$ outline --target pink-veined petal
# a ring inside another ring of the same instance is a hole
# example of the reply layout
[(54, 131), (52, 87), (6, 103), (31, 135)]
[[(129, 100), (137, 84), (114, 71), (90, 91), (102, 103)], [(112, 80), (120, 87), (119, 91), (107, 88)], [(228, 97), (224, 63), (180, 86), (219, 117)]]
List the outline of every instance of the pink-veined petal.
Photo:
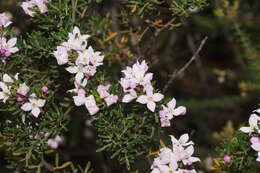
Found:
[(146, 104), (148, 100), (147, 101), (147, 96), (143, 95), (142, 95), (138, 97), (136, 101), (142, 104)]
[(155, 93), (153, 96), (153, 100), (156, 102), (157, 102), (161, 101), (164, 97), (165, 96), (159, 93)]
[(176, 104), (176, 99), (175, 98), (171, 98), (173, 99), (168, 103), (167, 104), (168, 107), (175, 108)]
[(186, 113), (186, 107), (182, 106), (177, 107), (179, 108), (174, 109), (172, 113), (173, 113), (173, 115), (177, 116), (181, 115), (185, 115)]
[(71, 66), (65, 69), (67, 70), (67, 71), (73, 74), (77, 73), (78, 71), (76, 66)]
[(31, 111), (32, 109), (33, 108), (31, 103), (26, 103), (22, 105), (21, 109), (25, 111)]
[(37, 100), (37, 102), (39, 107), (43, 107), (44, 106), (46, 101), (42, 99), (41, 99)]
[(123, 97), (122, 102), (127, 103), (128, 103), (135, 99), (137, 97), (130, 94), (127, 94)]
[(33, 116), (37, 118), (38, 117), (40, 113), (40, 109), (38, 107), (34, 107), (36, 108), (33, 108), (31, 112)]

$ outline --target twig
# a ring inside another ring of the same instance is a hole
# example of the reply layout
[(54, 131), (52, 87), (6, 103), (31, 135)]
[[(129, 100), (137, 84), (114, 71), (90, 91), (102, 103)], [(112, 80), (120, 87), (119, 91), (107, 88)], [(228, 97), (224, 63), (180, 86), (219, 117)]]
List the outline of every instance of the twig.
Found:
[(53, 166), (51, 165), (47, 162), (46, 162), (44, 158), (42, 156), (41, 161), (42, 164), (47, 170), (52, 171), (53, 170)]
[(72, 4), (72, 21), (74, 22), (76, 18), (76, 10), (77, 4), (77, 0), (73, 0), (70, 2), (72, 2), (71, 6)]
[(185, 71), (189, 66), (196, 58), (202, 49), (205, 44), (207, 39), (209, 38), (207, 36), (201, 41), (200, 45), (194, 54), (190, 59), (181, 69), (177, 70), (176, 70), (170, 75), (170, 79), (165, 86), (162, 91), (164, 93), (169, 87), (172, 83), (174, 79), (175, 79), (177, 75), (179, 75)]
[(138, 44), (142, 39), (145, 34), (150, 28), (151, 26), (149, 24), (149, 27), (148, 25), (139, 37), (137, 41)]
[(165, 24), (165, 26), (159, 29), (156, 29), (155, 36), (157, 37), (161, 31), (170, 26), (176, 19), (177, 18), (172, 18), (170, 21)]

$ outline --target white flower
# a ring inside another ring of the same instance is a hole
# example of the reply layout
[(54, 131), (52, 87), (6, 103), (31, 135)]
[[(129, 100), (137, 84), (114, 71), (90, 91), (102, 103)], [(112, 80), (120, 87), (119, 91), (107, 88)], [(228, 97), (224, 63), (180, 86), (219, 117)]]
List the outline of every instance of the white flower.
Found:
[(260, 152), (260, 143), (255, 143), (250, 146), (256, 151)]
[(141, 103), (142, 104), (147, 104), (147, 108), (151, 111), (153, 112), (155, 111), (156, 103), (154, 102), (158, 102), (160, 101), (165, 97), (162, 94), (158, 93), (153, 93), (153, 89), (154, 88), (151, 87), (147, 88), (146, 93), (146, 95), (142, 95), (138, 97), (137, 102)]
[(10, 17), (5, 13), (0, 13), (0, 27), (3, 27), (1, 26), (5, 27), (9, 26), (12, 22), (10, 21)]
[(86, 98), (85, 94), (78, 94), (77, 96), (73, 96), (73, 99), (76, 106), (80, 106), (85, 104), (86, 100)]
[(192, 141), (188, 142), (189, 140), (189, 135), (187, 134), (182, 134), (178, 141), (174, 136), (170, 135), (172, 144), (173, 146), (178, 145), (184, 146), (193, 145), (194, 143)]
[(102, 53), (97, 51), (95, 52), (91, 46), (89, 46), (88, 50), (91, 64), (96, 67), (101, 66), (99, 65), (103, 65), (103, 61), (104, 57), (103, 55), (99, 55)]
[(61, 65), (68, 63), (68, 49), (66, 47), (62, 46), (58, 46), (57, 49), (53, 54), (54, 55), (56, 59), (58, 64)]
[(13, 83), (14, 81), (8, 74), (4, 74), (3, 77), (3, 82), (8, 83)]
[(183, 155), (181, 156), (184, 158), (181, 158), (184, 165), (191, 165), (192, 163), (200, 161), (201, 160), (197, 157), (194, 157), (192, 156), (194, 152), (194, 148), (192, 145), (190, 146), (183, 151)]
[(46, 101), (42, 99), (37, 99), (34, 97), (33, 97), (29, 98), (29, 100), (31, 102), (28, 102), (22, 105), (21, 109), (27, 112), (30, 111), (31, 111), (32, 115), (36, 117), (38, 117), (40, 113), (41, 110), (39, 109), (44, 106)]
[(174, 97), (168, 104), (167, 102), (167, 107), (163, 105), (163, 107), (164, 111), (165, 111), (170, 114), (175, 116), (184, 115), (186, 112), (186, 108), (184, 106), (180, 106), (176, 108), (175, 109), (176, 105), (176, 100)]
[(84, 103), (87, 109), (90, 114), (91, 115), (92, 115), (96, 114), (99, 110), (99, 108), (97, 107), (95, 99), (93, 95), (91, 95), (87, 97), (86, 98), (85, 93), (82, 93), (78, 94), (79, 95), (73, 97), (75, 105), (78, 106), (84, 105)]
[(99, 110), (99, 108), (97, 107), (95, 99), (93, 95), (91, 95), (87, 97), (86, 100), (85, 105), (90, 114), (91, 115), (92, 115), (96, 114)]
[(73, 74), (76, 74), (75, 79), (75, 81), (79, 84), (81, 83), (84, 77), (84, 74), (88, 72), (88, 67), (86, 66), (84, 66), (80, 64), (79, 64), (75, 66), (71, 66), (65, 69), (67, 70), (67, 71)]
[(2, 91), (0, 91), (0, 100), (1, 100), (5, 103), (11, 94), (10, 90), (10, 86), (9, 88), (5, 83), (1, 82), (0, 83), (0, 87)]
[(69, 33), (69, 39), (68, 41), (63, 43), (62, 45), (68, 47), (66, 48), (71, 49), (79, 51), (84, 50), (87, 46), (87, 39), (91, 36), (87, 35), (82, 35), (81, 36), (80, 31), (78, 27), (74, 27), (73, 31), (71, 32), (73, 33)]
[(130, 94), (127, 94), (123, 97), (122, 102), (127, 103), (128, 103), (137, 98), (137, 94), (135, 90), (132, 90), (128, 93)]
[(3, 50), (7, 51), (11, 53), (14, 53), (18, 51), (20, 50), (16, 47), (15, 46), (17, 41), (17, 37), (16, 39), (15, 37), (10, 39), (7, 41), (8, 40), (4, 37), (1, 37), (0, 40), (1, 49), (5, 49)]
[(30, 89), (29, 88), (25, 83), (21, 84), (20, 83), (18, 90), (17, 88), (17, 93), (24, 96), (28, 93)]
[(259, 125), (260, 119), (260, 117), (259, 116), (255, 114), (251, 114), (250, 118), (249, 119), (249, 127), (241, 127), (240, 130), (245, 133), (251, 133), (255, 132), (260, 133)]

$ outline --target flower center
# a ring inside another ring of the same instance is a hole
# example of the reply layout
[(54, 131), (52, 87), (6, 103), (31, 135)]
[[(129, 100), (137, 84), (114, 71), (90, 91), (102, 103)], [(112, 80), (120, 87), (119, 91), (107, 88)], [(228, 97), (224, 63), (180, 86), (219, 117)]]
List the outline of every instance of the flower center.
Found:
[(153, 96), (148, 96), (147, 100), (148, 98), (148, 101), (153, 101)]
[(32, 103), (32, 107), (35, 107), (33, 108), (37, 107), (37, 104), (36, 103)]

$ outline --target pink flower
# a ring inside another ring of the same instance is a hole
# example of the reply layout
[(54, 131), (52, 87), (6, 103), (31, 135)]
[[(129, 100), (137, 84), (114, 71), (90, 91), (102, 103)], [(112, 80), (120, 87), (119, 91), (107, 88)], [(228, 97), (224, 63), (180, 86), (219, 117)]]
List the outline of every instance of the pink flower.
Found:
[(62, 139), (61, 137), (57, 135), (54, 139), (50, 139), (46, 142), (48, 146), (49, 146), (53, 149), (57, 149), (59, 145), (60, 144), (61, 144), (63, 140)]
[(35, 6), (33, 2), (31, 1), (26, 1), (28, 2), (23, 2), (21, 5), (21, 6), (23, 9), (25, 13), (26, 14), (31, 15), (29, 16), (34, 17), (35, 13), (34, 11), (30, 10), (30, 8), (34, 8)]
[(33, 116), (37, 118), (39, 115), (41, 111), (40, 108), (42, 108), (45, 104), (46, 101), (42, 99), (36, 99), (35, 97), (31, 97), (30, 99), (29, 97), (29, 102), (26, 103), (22, 105), (21, 109), (27, 112), (29, 111), (31, 112)]
[(0, 45), (2, 50), (0, 51), (3, 52), (4, 50), (4, 54), (5, 56), (9, 56), (13, 53), (15, 53), (20, 50), (16, 47), (14, 46), (16, 46), (17, 38), (14, 38), (16, 37), (10, 39), (7, 41), (8, 40), (4, 37), (1, 37), (0, 40)]
[(135, 99), (136, 97), (137, 99), (137, 94), (135, 90), (130, 90), (129, 94), (127, 94), (123, 97), (122, 102), (127, 103), (128, 103)]
[(108, 97), (109, 95), (109, 93), (107, 92), (110, 87), (110, 85), (105, 85), (107, 86), (102, 85), (99, 85), (97, 89), (98, 94), (99, 94), (102, 99)]
[(22, 84), (20, 84), (18, 90), (17, 88), (17, 93), (23, 96), (25, 96), (29, 91), (30, 90), (28, 86), (24, 83)]
[(182, 106), (180, 106), (176, 108), (176, 101), (174, 97), (168, 104), (167, 102), (167, 107), (163, 105), (163, 109), (169, 114), (173, 116), (174, 114), (174, 116), (185, 115), (186, 113), (186, 107)]
[(57, 49), (53, 54), (54, 55), (56, 59), (58, 64), (61, 65), (68, 63), (68, 49), (64, 46), (58, 46)]
[(116, 95), (111, 94), (110, 96), (109, 94), (109, 96), (105, 98), (105, 103), (106, 101), (107, 106), (109, 106), (117, 102), (118, 100), (118, 96)]
[(11, 124), (13, 122), (11, 120), (7, 120), (6, 119), (5, 124)]
[(79, 94), (81, 94), (85, 95), (86, 93), (84, 89), (81, 88), (77, 90), (77, 94), (81, 95)]
[(19, 102), (23, 102), (24, 100), (25, 99), (21, 96), (17, 96), (16, 100)]
[(170, 114), (167, 114), (167, 112), (163, 110), (160, 110), (159, 113), (161, 125), (161, 127), (167, 127), (171, 126), (170, 122), (170, 118), (171, 119), (173, 118), (168, 116)]
[(85, 105), (90, 114), (91, 115), (92, 115), (96, 114), (99, 110), (98, 105), (97, 107), (95, 99), (93, 95), (91, 95), (87, 97), (86, 96)]
[(259, 137), (254, 136), (252, 137), (251, 137), (250, 141), (252, 144), (259, 143), (260, 143), (260, 141)]
[(48, 10), (46, 5), (44, 4), (48, 1), (46, 0), (33, 0), (34, 4), (38, 7), (41, 14), (46, 13)]
[(147, 87), (146, 94), (147, 95), (142, 95), (138, 97), (137, 102), (141, 103), (142, 104), (146, 104), (148, 109), (153, 112), (155, 111), (156, 103), (154, 102), (158, 102), (160, 101), (165, 97), (162, 94), (158, 93), (153, 93), (153, 89), (152, 86), (148, 88)]
[(12, 22), (10, 21), (10, 17), (5, 13), (0, 13), (0, 27), (5, 27), (9, 26)]
[(49, 90), (47, 86), (43, 86), (41, 89), (42, 92), (48, 92), (48, 90)]
[(229, 155), (225, 155), (223, 158), (224, 162), (226, 163), (230, 163), (231, 161), (231, 157)]

